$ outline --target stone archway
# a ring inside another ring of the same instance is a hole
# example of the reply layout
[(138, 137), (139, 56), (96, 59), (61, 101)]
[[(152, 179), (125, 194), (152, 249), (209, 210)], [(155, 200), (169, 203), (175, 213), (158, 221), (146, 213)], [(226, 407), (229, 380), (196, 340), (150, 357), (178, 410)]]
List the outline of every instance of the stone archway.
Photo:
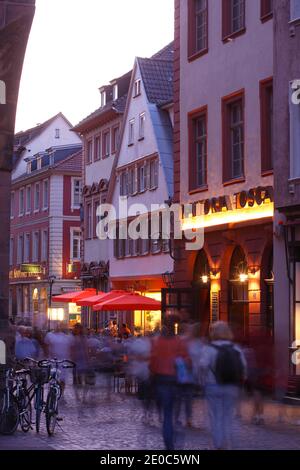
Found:
[(20, 81), (26, 47), (35, 11), (35, 0), (21, 0), (17, 2), (9, 0), (0, 1), (0, 80), (2, 92), (0, 102), (0, 217), (2, 229), (0, 233), (0, 335), (5, 336), (8, 330), (9, 294), (9, 248), (10, 226), (10, 196), (11, 176), (13, 157), (13, 145), (16, 111)]

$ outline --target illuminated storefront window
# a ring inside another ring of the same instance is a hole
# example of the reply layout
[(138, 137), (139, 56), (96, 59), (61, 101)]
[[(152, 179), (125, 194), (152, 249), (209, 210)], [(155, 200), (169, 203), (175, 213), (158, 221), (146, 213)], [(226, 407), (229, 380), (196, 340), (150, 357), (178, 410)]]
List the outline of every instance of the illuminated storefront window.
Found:
[[(161, 329), (161, 319), (162, 315), (161, 311), (134, 311), (134, 326), (135, 334), (138, 335), (143, 334), (141, 335), (152, 333)], [(145, 295), (150, 298), (157, 300), (161, 302), (161, 292), (146, 292)]]

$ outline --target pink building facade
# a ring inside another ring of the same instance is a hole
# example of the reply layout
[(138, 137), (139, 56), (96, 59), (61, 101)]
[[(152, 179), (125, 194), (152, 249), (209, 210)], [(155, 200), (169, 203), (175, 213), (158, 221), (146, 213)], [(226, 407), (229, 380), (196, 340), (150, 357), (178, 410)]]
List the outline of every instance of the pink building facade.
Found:
[[(80, 264), (81, 242), (80, 214), (81, 192), (81, 170), (82, 156), (81, 145), (76, 144), (51, 148), (36, 155), (28, 161), (26, 173), (13, 180), (12, 184), (11, 203), (10, 271), (10, 316), (16, 321), (47, 329), (49, 325), (48, 310), (50, 303), (50, 294), (58, 294), (68, 291), (75, 290), (80, 287)], [(68, 326), (80, 312), (72, 312), (66, 307), (62, 319)]]
[(273, 15), (271, 2), (256, 0), (246, 1), (217, 0), (212, 2), (204, 0), (175, 0), (175, 53), (174, 82), (175, 94), (174, 117), (174, 200), (183, 204), (192, 204), (192, 220), (197, 227), (197, 206), (204, 212), (204, 245), (202, 250), (186, 251), (182, 242), (177, 244), (177, 259), (175, 263), (175, 288), (190, 298), (190, 314), (195, 320), (200, 321), (203, 334), (207, 333), (209, 324), (217, 319), (228, 320), (239, 339), (246, 340), (262, 335), (272, 342), (274, 333), (273, 290), (273, 181), (272, 130), (273, 97), (272, 93), (273, 65)]

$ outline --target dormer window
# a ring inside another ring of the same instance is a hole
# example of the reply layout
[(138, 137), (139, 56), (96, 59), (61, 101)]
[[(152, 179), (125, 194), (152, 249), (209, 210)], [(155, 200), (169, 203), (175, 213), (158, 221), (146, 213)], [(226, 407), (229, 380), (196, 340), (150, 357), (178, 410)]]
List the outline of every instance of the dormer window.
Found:
[(117, 100), (118, 98), (118, 84), (114, 84), (113, 87), (113, 101)]
[(141, 93), (141, 80), (139, 79), (135, 81), (134, 86), (134, 97), (136, 97), (140, 95)]
[(27, 174), (30, 174), (31, 172), (31, 161), (27, 162)]
[(37, 170), (40, 170), (42, 167), (42, 157), (38, 157), (37, 160)]
[(59, 139), (60, 137), (60, 129), (56, 128), (58, 129), (55, 129), (55, 139)]
[(101, 91), (101, 107), (104, 107), (106, 104), (106, 91)]

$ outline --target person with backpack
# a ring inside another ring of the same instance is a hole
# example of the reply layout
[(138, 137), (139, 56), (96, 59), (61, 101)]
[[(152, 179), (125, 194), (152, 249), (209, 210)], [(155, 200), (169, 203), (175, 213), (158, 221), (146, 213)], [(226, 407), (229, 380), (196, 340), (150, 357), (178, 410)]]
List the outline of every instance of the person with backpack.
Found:
[(216, 450), (228, 450), (232, 448), (232, 428), (234, 411), (239, 397), (239, 389), (245, 380), (247, 367), (245, 357), (242, 351), (237, 345), (233, 343), (233, 335), (230, 328), (227, 323), (219, 321), (211, 325), (210, 330), (210, 344), (203, 347), (202, 353), (200, 358), (199, 365), (202, 372), (202, 379), (205, 385), (205, 393), (207, 401), (212, 435), (213, 447)]

